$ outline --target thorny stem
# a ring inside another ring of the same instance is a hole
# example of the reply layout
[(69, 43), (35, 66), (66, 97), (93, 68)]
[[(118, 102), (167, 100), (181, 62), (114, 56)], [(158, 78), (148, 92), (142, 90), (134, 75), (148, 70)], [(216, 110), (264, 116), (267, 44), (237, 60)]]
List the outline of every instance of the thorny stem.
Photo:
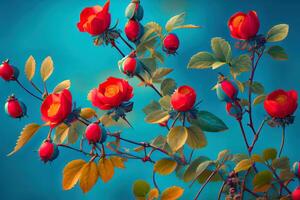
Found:
[(282, 136), (280, 149), (279, 154), (279, 158), (280, 158), (282, 153), (285, 142), (285, 125), (283, 125), (282, 128)]
[(26, 88), (25, 87), (18, 79), (15, 79), (15, 80), (19, 86), (23, 89), (29, 94), (35, 98), (41, 101), (43, 101), (43, 99), (37, 96), (31, 92)]

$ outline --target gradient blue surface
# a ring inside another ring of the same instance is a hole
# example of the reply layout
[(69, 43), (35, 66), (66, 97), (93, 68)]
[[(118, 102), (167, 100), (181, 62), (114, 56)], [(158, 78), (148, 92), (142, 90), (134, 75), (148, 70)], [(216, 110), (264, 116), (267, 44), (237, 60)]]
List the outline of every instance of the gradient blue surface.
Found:
[[(300, 20), (299, 15), (300, 2), (293, 0), (282, 1), (278, 0), (268, 1), (254, 0), (250, 1), (232, 0), (147, 0), (141, 1), (145, 9), (145, 17), (142, 22), (154, 21), (164, 24), (170, 17), (183, 11), (188, 12), (187, 21), (204, 27), (198, 30), (181, 30), (176, 32), (182, 41), (178, 56), (167, 58), (166, 66), (176, 69), (172, 76), (176, 78), (179, 84), (189, 84), (197, 90), (198, 98), (203, 100), (201, 108), (212, 112), (224, 119), (231, 130), (223, 133), (207, 133), (208, 143), (207, 147), (198, 151), (196, 155), (205, 155), (215, 159), (219, 151), (229, 148), (235, 153), (244, 152), (244, 145), (236, 122), (226, 114), (224, 104), (218, 101), (214, 92), (210, 90), (216, 81), (217, 71), (204, 70), (200, 71), (186, 69), (189, 58), (198, 51), (210, 50), (210, 37), (219, 36), (234, 42), (229, 35), (227, 27), (227, 20), (234, 12), (241, 11), (256, 10), (262, 23), (260, 32), (265, 33), (271, 26), (281, 23), (288, 23), (290, 27), (289, 37), (281, 44), (289, 54), (289, 60), (284, 62), (274, 61), (266, 56), (262, 60), (257, 73), (256, 79), (264, 84), (268, 92), (278, 88), (300, 90), (299, 67)], [(49, 81), (49, 89), (64, 79), (71, 79), (73, 96), (78, 105), (91, 106), (86, 99), (87, 92), (109, 76), (124, 77), (118, 72), (117, 63), (121, 56), (114, 49), (93, 46), (91, 39), (87, 34), (80, 33), (76, 27), (80, 11), (85, 7), (104, 3), (104, 0), (62, 0), (58, 1), (42, 0), (30, 0), (26, 1), (16, 0), (8, 1), (0, 0), (0, 59), (9, 58), (13, 64), (22, 70), (25, 62), (29, 55), (33, 55), (39, 64), (48, 55), (52, 56), (55, 63), (55, 74)], [(47, 130), (43, 129), (22, 150), (12, 157), (5, 156), (13, 147), (20, 131), (24, 125), (32, 121), (40, 123), (39, 102), (33, 99), (22, 91), (15, 83), (6, 83), (0, 80), (0, 101), (3, 106), (7, 97), (13, 92), (28, 105), (28, 117), (21, 120), (14, 120), (5, 115), (4, 111), (0, 112), (0, 128), (1, 136), (0, 155), (1, 199), (18, 200), (26, 200), (39, 199), (47, 200), (80, 199), (122, 200), (133, 199), (131, 192), (131, 186), (134, 180), (139, 179), (151, 180), (152, 165), (133, 162), (127, 164), (127, 170), (118, 170), (112, 181), (106, 184), (99, 181), (89, 194), (83, 194), (77, 186), (73, 190), (65, 192), (61, 190), (62, 169), (68, 161), (82, 156), (67, 150), (62, 151), (59, 158), (51, 164), (46, 165), (39, 161), (36, 151), (41, 141), (45, 137)], [(166, 134), (164, 129), (144, 123), (144, 115), (141, 110), (151, 99), (158, 97), (149, 89), (135, 87), (135, 111), (128, 115), (129, 120), (136, 126), (134, 130), (125, 130), (124, 136), (139, 141), (148, 140), (159, 134)], [(300, 123), (297, 117), (295, 124), (287, 128), (286, 146), (283, 153), (289, 155), (292, 161), (299, 160), (299, 135)], [(259, 152), (266, 147), (278, 147), (280, 143), (280, 129), (265, 128), (255, 151)], [(196, 185), (191, 189), (173, 175), (166, 177), (158, 177), (158, 184), (163, 188), (173, 185), (180, 185), (186, 189), (183, 199), (192, 199), (200, 185)], [(111, 12), (114, 20), (120, 19), (122, 29), (126, 21), (123, 12), (129, 0), (111, 0)], [(201, 199), (212, 200), (217, 199), (215, 194), (218, 190), (218, 184), (211, 184), (204, 192)], [(256, 125), (262, 120), (265, 114), (261, 106), (255, 107)], [(130, 79), (131, 84), (136, 86), (138, 82)], [(21, 80), (25, 82), (25, 78), (21, 75)], [(125, 50), (126, 46), (120, 46)]]

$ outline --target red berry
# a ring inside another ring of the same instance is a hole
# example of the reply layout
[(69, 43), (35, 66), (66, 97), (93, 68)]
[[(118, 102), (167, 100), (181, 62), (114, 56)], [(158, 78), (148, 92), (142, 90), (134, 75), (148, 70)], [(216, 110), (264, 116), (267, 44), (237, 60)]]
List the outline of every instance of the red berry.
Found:
[(53, 161), (58, 156), (59, 152), (57, 146), (50, 141), (45, 141), (40, 147), (38, 152), (41, 159), (41, 160), (45, 162), (45, 163), (49, 161)]
[(135, 58), (128, 57), (124, 62), (123, 65), (123, 69), (125, 74), (134, 74), (136, 70), (137, 66), (137, 62)]
[(9, 81), (14, 79), (14, 71), (15, 73), (14, 67), (9, 64), (9, 60), (7, 60), (3, 62), (0, 66), (0, 77), (2, 77), (5, 81)]
[(143, 27), (138, 21), (131, 19), (133, 20), (129, 20), (125, 27), (125, 33), (127, 37), (130, 41), (135, 42), (138, 40), (139, 40), (143, 33)]
[(300, 187), (299, 187), (295, 189), (292, 194), (292, 200), (300, 200)]
[(170, 33), (172, 34), (168, 34), (163, 41), (164, 48), (163, 48), (168, 54), (172, 54), (176, 53), (176, 52), (179, 47), (179, 45), (180, 43), (178, 38), (177, 35)]
[(88, 126), (87, 127), (85, 133), (86, 138), (89, 142), (90, 143), (96, 143), (100, 141), (102, 136), (102, 131), (98, 123), (93, 123)]
[(171, 97), (171, 103), (174, 110), (181, 112), (185, 112), (191, 110), (193, 107), (195, 103), (196, 99), (196, 93), (194, 89), (192, 87), (188, 86), (181, 86), (175, 91)]
[(26, 107), (24, 103), (20, 101), (13, 95), (9, 97), (5, 105), (5, 110), (7, 114), (13, 118), (21, 118), (26, 115)]

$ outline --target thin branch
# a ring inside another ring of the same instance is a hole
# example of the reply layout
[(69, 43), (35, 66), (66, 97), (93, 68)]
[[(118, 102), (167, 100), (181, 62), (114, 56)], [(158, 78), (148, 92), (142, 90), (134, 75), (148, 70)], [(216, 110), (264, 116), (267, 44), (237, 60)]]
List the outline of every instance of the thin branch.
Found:
[(283, 125), (282, 128), (282, 136), (280, 149), (279, 154), (279, 158), (280, 158), (284, 147), (285, 141), (285, 125)]
[(22, 89), (23, 89), (29, 94), (37, 99), (41, 101), (43, 101), (43, 99), (37, 96), (31, 92), (26, 88), (25, 87), (18, 79), (15, 79), (15, 80)]

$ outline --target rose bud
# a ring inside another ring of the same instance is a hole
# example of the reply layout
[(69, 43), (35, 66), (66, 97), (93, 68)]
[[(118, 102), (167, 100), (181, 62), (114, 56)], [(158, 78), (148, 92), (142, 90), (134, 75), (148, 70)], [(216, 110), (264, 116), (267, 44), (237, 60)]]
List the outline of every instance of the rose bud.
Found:
[(10, 116), (13, 118), (21, 118), (27, 115), (27, 109), (24, 103), (20, 101), (13, 95), (11, 95), (8, 99), (5, 105), (5, 112)]
[(66, 89), (58, 93), (53, 94), (49, 94), (45, 99), (42, 104), (41, 109), (42, 118), (49, 126), (53, 128), (61, 123), (65, 120), (66, 120), (72, 111), (72, 96), (69, 90)]
[(171, 33), (169, 34), (164, 38), (163, 43), (163, 50), (168, 54), (175, 54), (178, 48), (180, 43), (178, 38), (177, 35)]
[(300, 170), (299, 166), (300, 162), (295, 162), (293, 165), (293, 171), (296, 177), (300, 178)]
[(239, 91), (237, 86), (234, 82), (227, 80), (222, 76), (221, 77), (219, 83), (218, 83), (216, 88), (217, 96), (220, 101), (231, 102), (235, 102), (237, 99), (238, 93)]
[(297, 187), (292, 193), (292, 200), (300, 200), (300, 187)]
[(92, 123), (88, 126), (87, 127), (85, 131), (85, 136), (88, 141), (90, 144), (93, 143), (97, 143), (101, 140), (102, 136), (102, 131), (98, 123)]
[(125, 11), (125, 15), (130, 21), (130, 19), (134, 19), (138, 21), (141, 21), (143, 19), (144, 13), (143, 7), (140, 5), (140, 1), (138, 0), (134, 1), (132, 1), (127, 7)]
[(126, 80), (113, 77), (109, 77), (106, 81), (100, 84), (99, 87), (94, 89), (90, 91), (88, 99), (92, 102), (93, 106), (97, 107), (102, 110), (111, 110), (111, 109), (119, 107), (122, 103), (127, 102), (133, 97), (133, 89)]
[(228, 22), (228, 26), (230, 30), (231, 34), (232, 37), (241, 40), (249, 40), (256, 36), (260, 26), (260, 23), (257, 15), (255, 11), (250, 11), (248, 14), (240, 12), (237, 13), (232, 16), (231, 17)]
[(191, 110), (193, 107), (195, 103), (196, 99), (196, 93), (193, 88), (192, 88), (189, 86), (181, 86), (172, 94), (171, 99), (171, 103), (174, 110), (181, 112), (185, 112)]
[(233, 116), (234, 117), (238, 120), (241, 120), (242, 116), (242, 110), (240, 106), (239, 107), (238, 103), (227, 103), (226, 105), (226, 109), (229, 115)]
[(128, 57), (123, 58), (119, 63), (119, 67), (120, 71), (127, 75), (127, 76), (131, 77), (139, 73), (141, 68), (141, 62), (135, 57), (128, 56)]
[(57, 145), (52, 143), (51, 141), (45, 141), (40, 147), (38, 152), (40, 157), (42, 161), (46, 163), (46, 162), (55, 160), (58, 156), (59, 155), (59, 151)]
[(87, 32), (93, 36), (100, 35), (107, 31), (109, 28), (111, 21), (111, 14), (109, 13), (109, 9), (110, 1), (107, 1), (103, 8), (102, 7), (97, 5), (92, 7), (88, 7), (82, 10), (81, 14), (80, 15), (80, 22), (77, 23), (77, 26), (80, 32)]
[(294, 90), (289, 91), (285, 91), (281, 89), (274, 91), (268, 95), (267, 96), (264, 102), (264, 107), (266, 111), (270, 116), (274, 118), (278, 118), (282, 119), (294, 115), (292, 114), (296, 111), (298, 104), (298, 95), (296, 91)]
[(128, 39), (132, 42), (137, 42), (142, 36), (144, 32), (144, 28), (143, 27), (138, 21), (134, 20), (129, 20), (125, 27), (125, 33)]
[(4, 79), (5, 81), (9, 81), (17, 79), (19, 75), (19, 70), (15, 67), (9, 64), (9, 60), (7, 60), (3, 62), (2, 63), (0, 66), (0, 77)]

